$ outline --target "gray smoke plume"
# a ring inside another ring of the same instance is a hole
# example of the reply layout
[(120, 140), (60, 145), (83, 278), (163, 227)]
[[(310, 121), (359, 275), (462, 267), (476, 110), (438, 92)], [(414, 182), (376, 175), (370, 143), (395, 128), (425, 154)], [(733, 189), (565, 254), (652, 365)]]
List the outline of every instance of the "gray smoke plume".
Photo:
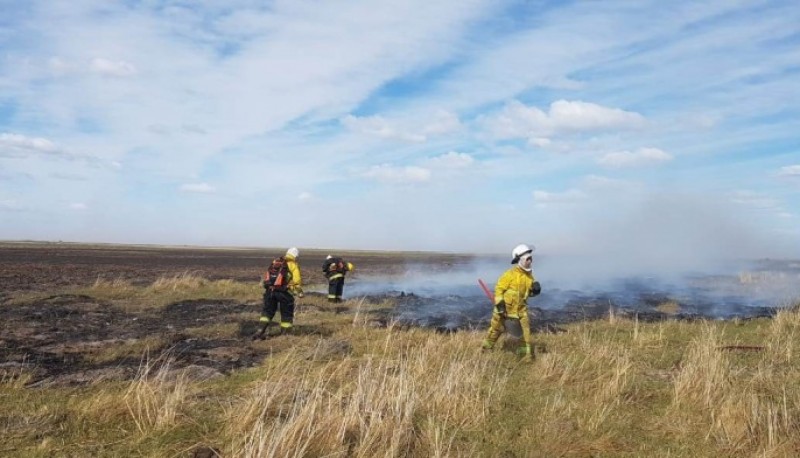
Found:
[(532, 243), (538, 247), (534, 257), (534, 274), (543, 286), (543, 293), (529, 302), (539, 315), (558, 320), (599, 317), (612, 309), (644, 316), (676, 315), (680, 317), (731, 318), (769, 315), (777, 308), (794, 305), (800, 298), (800, 267), (798, 247), (758, 231), (748, 223), (758, 214), (749, 213), (734, 205), (702, 196), (672, 193), (630, 198), (619, 208), (584, 207), (572, 214), (562, 215), (563, 231), (555, 238), (551, 232), (535, 240), (515, 239), (509, 245), (509, 255), (478, 257), (472, 264), (447, 267), (424, 264), (408, 265), (403, 275), (388, 277), (362, 277), (348, 285), (348, 294), (363, 296), (397, 296), (397, 317), (425, 325), (453, 327), (486, 322), (491, 314), (491, 303), (478, 286), (477, 279), (482, 278), (492, 289), (499, 275), (509, 267), (510, 248), (517, 243)]
[[(534, 274), (543, 286), (542, 294), (528, 301), (537, 318), (553, 322), (562, 322), (603, 317), (612, 309), (625, 313), (654, 318), (672, 316), (694, 318), (721, 318), (769, 316), (778, 308), (792, 306), (800, 300), (800, 262), (765, 260), (739, 264), (737, 272), (731, 265), (727, 272), (717, 271), (695, 272), (659, 277), (646, 275), (582, 278), (578, 281), (568, 273), (574, 259), (538, 256), (534, 268)], [(394, 314), (397, 319), (423, 326), (451, 329), (480, 326), (488, 322), (493, 305), (478, 285), (478, 279), (483, 279), (492, 291), (499, 274), (511, 267), (506, 260), (493, 257), (476, 259), (475, 263), (446, 270), (423, 264), (409, 265), (402, 275), (389, 277), (361, 277), (349, 282), (346, 291), (347, 297), (394, 298), (398, 304)], [(665, 306), (670, 310), (662, 311)]]

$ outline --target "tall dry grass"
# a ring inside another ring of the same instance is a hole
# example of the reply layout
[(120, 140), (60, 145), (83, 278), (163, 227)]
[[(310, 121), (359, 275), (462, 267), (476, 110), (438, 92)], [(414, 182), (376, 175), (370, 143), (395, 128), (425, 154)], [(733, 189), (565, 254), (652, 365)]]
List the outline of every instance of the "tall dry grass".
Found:
[[(614, 427), (617, 417), (626, 415), (625, 396), (632, 382), (633, 364), (634, 357), (630, 346), (613, 341), (590, 326), (580, 326), (569, 338), (573, 347), (568, 351), (540, 354), (532, 375), (536, 383), (532, 385), (541, 387), (541, 391), (527, 394), (540, 398), (531, 403), (538, 406), (528, 430), (536, 442), (548, 444), (548, 449), (543, 456), (570, 448), (568, 442), (573, 440), (566, 436), (564, 429), (583, 431), (591, 435)], [(595, 443), (589, 446), (600, 450), (605, 449), (605, 445)], [(614, 317), (615, 325), (621, 324), (620, 317)]]
[(702, 435), (702, 439), (731, 455), (740, 455), (755, 452), (761, 456), (791, 456), (788, 451), (798, 446), (797, 431), (800, 426), (800, 392), (796, 389), (800, 378), (800, 367), (796, 358), (797, 343), (794, 339), (800, 320), (796, 312), (780, 312), (770, 325), (763, 351), (749, 358), (759, 358), (755, 365), (741, 365), (736, 362), (748, 357), (723, 351), (723, 336), (719, 327), (712, 324), (704, 324), (701, 335), (690, 343), (673, 382), (672, 406), (666, 419), (681, 424), (683, 432), (690, 430)]
[(288, 359), (270, 366), (262, 382), (230, 408), (227, 421), (231, 443), (228, 455), (249, 457), (352, 456), (362, 457), (383, 456), (447, 456), (468, 451), (454, 449), (454, 437), (472, 428), (477, 428), (486, 420), (491, 402), (504, 386), (506, 375), (487, 360), (475, 359), (475, 347), (465, 345), (467, 338), (436, 336), (418, 344), (410, 341), (394, 343), (395, 335), (389, 332), (384, 343), (387, 354), (345, 359), (323, 365), (299, 367)]
[(141, 435), (146, 435), (158, 430), (171, 427), (177, 423), (179, 415), (191, 391), (191, 387), (183, 372), (172, 370), (172, 360), (166, 352), (154, 361), (146, 357), (142, 361), (137, 374), (130, 384), (123, 398), (132, 419)]

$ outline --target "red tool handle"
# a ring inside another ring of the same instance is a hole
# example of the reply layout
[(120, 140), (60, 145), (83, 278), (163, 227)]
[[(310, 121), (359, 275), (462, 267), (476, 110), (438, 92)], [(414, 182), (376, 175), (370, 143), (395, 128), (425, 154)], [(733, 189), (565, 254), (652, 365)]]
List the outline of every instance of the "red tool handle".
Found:
[(487, 286), (483, 281), (482, 279), (478, 279), (478, 282), (484, 292), (489, 300), (494, 306), (494, 296), (490, 290)]

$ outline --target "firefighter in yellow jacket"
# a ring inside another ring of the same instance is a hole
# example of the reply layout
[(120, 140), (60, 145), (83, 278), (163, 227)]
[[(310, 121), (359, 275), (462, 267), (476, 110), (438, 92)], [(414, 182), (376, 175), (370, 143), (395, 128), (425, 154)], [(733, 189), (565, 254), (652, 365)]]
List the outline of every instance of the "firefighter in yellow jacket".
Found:
[(275, 315), (279, 310), (281, 316), (280, 323), (281, 332), (289, 332), (293, 327), (293, 322), (295, 307), (295, 296), (302, 298), (304, 294), (302, 288), (302, 279), (300, 270), (297, 260), (300, 252), (296, 247), (289, 248), (285, 255), (274, 260), (261, 282), (261, 284), (265, 289), (263, 300), (263, 309), (259, 320), (262, 325), (261, 330), (252, 338), (257, 339), (264, 339), (267, 328), (271, 323)]
[(494, 300), (494, 308), (487, 336), (483, 343), (483, 348), (488, 350), (493, 348), (499, 337), (505, 330), (505, 320), (518, 320), (522, 330), (523, 339), (517, 353), (527, 359), (532, 359), (530, 321), (528, 316), (527, 299), (540, 293), (541, 287), (532, 274), (532, 255), (533, 249), (527, 245), (520, 244), (512, 250), (512, 262), (515, 266), (509, 269), (500, 276), (495, 287)]

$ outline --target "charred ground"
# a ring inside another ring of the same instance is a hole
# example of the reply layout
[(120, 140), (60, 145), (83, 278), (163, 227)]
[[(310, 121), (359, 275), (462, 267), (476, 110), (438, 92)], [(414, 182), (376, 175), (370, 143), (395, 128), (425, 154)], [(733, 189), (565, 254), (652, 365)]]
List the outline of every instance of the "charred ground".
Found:
[[(132, 300), (107, 300), (74, 291), (89, 288), (99, 279), (109, 281), (120, 280), (136, 286), (146, 286), (161, 278), (189, 274), (212, 280), (227, 279), (255, 284), (269, 259), (283, 254), (282, 250), (169, 248), (59, 244), (0, 243), (0, 375), (23, 371), (31, 375), (31, 385), (67, 385), (92, 383), (104, 380), (126, 380), (135, 376), (142, 363), (142, 351), (155, 356), (169, 354), (176, 369), (194, 368), (197, 378), (208, 378), (258, 364), (268, 355), (281, 350), (280, 336), (264, 344), (251, 342), (261, 301), (256, 289), (250, 299), (240, 301), (214, 297), (178, 301), (155, 307)], [(408, 263), (424, 263), (442, 269), (469, 261), (470, 257), (447, 254), (413, 253), (396, 254), (360, 252), (340, 254), (357, 260), (359, 275), (392, 275)], [(319, 268), (328, 252), (319, 250), (303, 250), (301, 261), (305, 284), (324, 282)], [(322, 303), (323, 298), (311, 293), (305, 302), (299, 302), (297, 313), (316, 312), (336, 314), (350, 311), (350, 306), (328, 307), (313, 305), (314, 300)], [(322, 325), (308, 325), (299, 320), (294, 335), (329, 335), (331, 330)], [(386, 298), (377, 296), (367, 300), (380, 301)]]

